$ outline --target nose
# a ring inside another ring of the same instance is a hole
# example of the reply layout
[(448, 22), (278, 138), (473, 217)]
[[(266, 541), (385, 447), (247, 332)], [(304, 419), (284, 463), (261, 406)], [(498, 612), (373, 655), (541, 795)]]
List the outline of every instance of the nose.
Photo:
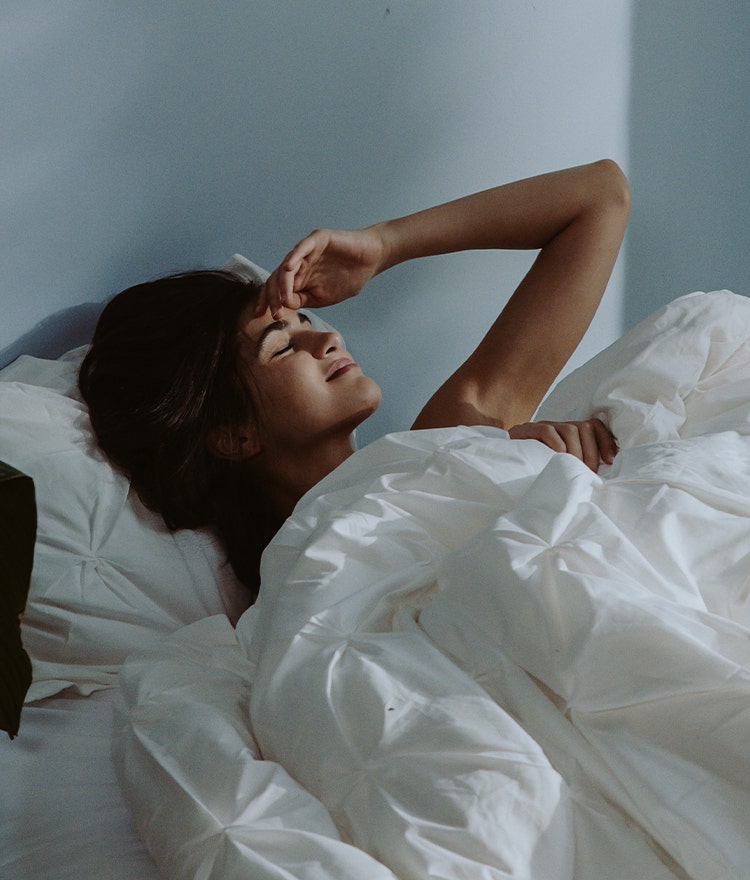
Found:
[(314, 338), (312, 344), (312, 350), (314, 355), (320, 359), (331, 353), (343, 348), (343, 341), (340, 335), (336, 331), (316, 330), (312, 332)]

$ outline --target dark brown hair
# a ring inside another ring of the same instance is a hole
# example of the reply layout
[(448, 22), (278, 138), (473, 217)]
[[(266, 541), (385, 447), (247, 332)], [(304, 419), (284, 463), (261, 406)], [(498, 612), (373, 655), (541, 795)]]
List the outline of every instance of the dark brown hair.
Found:
[(235, 431), (258, 416), (239, 361), (237, 335), (239, 312), (256, 297), (259, 287), (224, 271), (198, 271), (174, 275), (131, 287), (114, 297), (102, 311), (91, 345), (80, 369), (79, 384), (99, 445), (114, 464), (126, 473), (145, 505), (162, 515), (169, 529), (213, 527), (223, 541), (235, 573), (250, 589), (253, 601), (258, 593), (260, 555), (281, 523), (261, 489), (242, 463), (216, 457), (209, 449), (209, 437), (220, 426)]

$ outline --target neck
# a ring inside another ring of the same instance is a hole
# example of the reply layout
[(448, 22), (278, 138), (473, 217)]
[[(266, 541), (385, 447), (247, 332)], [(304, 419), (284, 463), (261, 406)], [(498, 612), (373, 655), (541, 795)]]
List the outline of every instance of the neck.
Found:
[(328, 438), (325, 443), (311, 445), (302, 449), (277, 449), (260, 453), (255, 465), (260, 466), (264, 488), (278, 514), (284, 518), (288, 517), (301, 497), (350, 456), (355, 451), (349, 434), (342, 437)]

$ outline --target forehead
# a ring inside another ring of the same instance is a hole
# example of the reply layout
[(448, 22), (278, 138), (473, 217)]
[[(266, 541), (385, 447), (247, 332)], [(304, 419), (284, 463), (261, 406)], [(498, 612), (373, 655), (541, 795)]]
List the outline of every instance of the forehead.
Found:
[(274, 320), (269, 309), (259, 316), (255, 316), (255, 303), (249, 303), (241, 312), (238, 319), (237, 331), (242, 341), (255, 342), (259, 339), (265, 328), (271, 324)]

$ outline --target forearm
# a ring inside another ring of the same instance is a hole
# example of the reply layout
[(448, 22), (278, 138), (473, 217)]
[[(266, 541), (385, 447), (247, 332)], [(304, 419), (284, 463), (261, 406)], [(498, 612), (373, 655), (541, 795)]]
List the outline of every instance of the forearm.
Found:
[(474, 248), (539, 248), (539, 252), (532, 266), (476, 350), (430, 400), (414, 424), (419, 428), (466, 423), (495, 424), (506, 428), (527, 421), (585, 333), (607, 286), (625, 231), (629, 209), (629, 189), (625, 177), (614, 162), (604, 161), (499, 187), (389, 224), (382, 232), (391, 264), (417, 256)]
[(544, 247), (577, 218), (600, 209), (602, 205), (628, 202), (628, 184), (615, 162), (604, 160), (593, 164), (549, 173), (503, 185), (400, 218), (377, 224), (373, 227), (383, 241), (383, 259), (380, 271), (414, 258), (472, 249), (539, 249)]

